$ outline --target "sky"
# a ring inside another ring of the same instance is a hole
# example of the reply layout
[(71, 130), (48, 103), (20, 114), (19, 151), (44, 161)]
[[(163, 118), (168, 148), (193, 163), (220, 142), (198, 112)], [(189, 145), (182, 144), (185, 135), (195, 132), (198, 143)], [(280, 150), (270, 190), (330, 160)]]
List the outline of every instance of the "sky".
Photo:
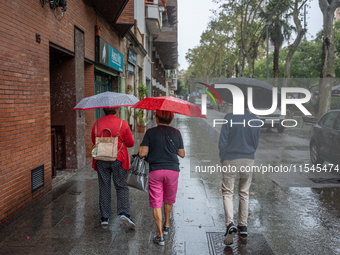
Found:
[[(189, 48), (193, 48), (199, 45), (200, 37), (202, 33), (207, 27), (210, 20), (213, 15), (210, 10), (217, 9), (219, 5), (212, 2), (212, 0), (178, 0), (178, 47), (179, 55), (178, 60), (180, 64), (179, 69), (188, 69), (188, 64), (185, 59), (185, 56)], [(319, 7), (318, 0), (311, 0), (310, 5), (311, 8), (307, 8), (307, 30), (307, 39), (311, 40), (310, 39), (316, 35), (322, 28), (323, 19), (321, 11)]]

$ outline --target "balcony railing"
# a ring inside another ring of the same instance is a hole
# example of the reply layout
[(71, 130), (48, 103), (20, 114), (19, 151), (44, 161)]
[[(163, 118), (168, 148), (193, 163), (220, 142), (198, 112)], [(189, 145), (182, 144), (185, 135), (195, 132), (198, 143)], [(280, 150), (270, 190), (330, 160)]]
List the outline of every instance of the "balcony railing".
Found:
[(158, 0), (145, 0), (145, 4), (146, 6), (149, 5), (158, 5)]
[(175, 79), (177, 78), (176, 70), (166, 70), (166, 78), (170, 78)]
[(145, 17), (147, 25), (151, 34), (158, 34), (161, 32), (162, 26), (162, 14), (159, 9), (158, 2), (158, 0), (150, 1), (152, 0), (146, 0), (145, 3)]
[(139, 42), (139, 43), (143, 45), (144, 48), (144, 39), (142, 34), (139, 29), (137, 25), (137, 21), (135, 19), (134, 28), (134, 34), (136, 38)]

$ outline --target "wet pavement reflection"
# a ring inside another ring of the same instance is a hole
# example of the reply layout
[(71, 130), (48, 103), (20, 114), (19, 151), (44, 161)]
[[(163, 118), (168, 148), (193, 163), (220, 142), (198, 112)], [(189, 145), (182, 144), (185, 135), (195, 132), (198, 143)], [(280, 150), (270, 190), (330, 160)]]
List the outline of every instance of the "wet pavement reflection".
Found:
[(259, 234), (254, 234), (250, 233), (247, 237), (237, 235), (234, 237), (234, 241), (233, 245), (227, 245), (229, 246), (223, 245), (224, 233), (213, 232), (209, 232), (207, 235), (209, 246), (210, 254), (236, 255), (247, 254), (253, 254), (270, 255), (274, 254), (273, 252), (267, 243), (263, 235)]
[[(282, 174), (259, 174), (254, 177), (250, 191), (248, 229), (249, 234), (248, 238), (242, 238), (236, 235), (233, 246), (226, 246), (222, 243), (225, 230), (225, 223), (221, 190), (221, 179), (219, 174), (195, 173), (195, 165), (219, 165), (218, 150), (218, 143), (220, 127), (213, 127), (211, 118), (223, 118), (224, 114), (208, 109), (208, 120), (176, 116), (172, 125), (181, 131), (187, 156), (180, 160), (180, 175), (178, 191), (170, 221), (171, 230), (164, 247), (154, 244), (152, 238), (157, 233), (148, 199), (149, 194), (130, 188), (131, 215), (137, 226), (134, 231), (122, 226), (117, 215), (110, 218), (108, 229), (102, 229), (99, 222), (100, 216), (98, 199), (99, 195), (97, 176), (90, 165), (79, 171), (65, 183), (57, 187), (51, 192), (0, 227), (0, 254), (340, 254), (340, 185), (315, 183), (308, 178), (313, 175), (306, 173), (297, 173), (289, 177)], [(302, 129), (298, 127), (278, 134), (275, 130), (262, 130), (259, 149), (256, 154), (256, 164), (296, 164), (309, 163), (309, 147), (310, 127), (306, 126)], [(136, 147), (128, 150), (130, 154), (136, 153), (143, 138), (143, 134), (134, 133)], [(117, 194), (112, 189), (113, 211), (116, 210), (115, 198)], [(238, 206), (238, 197), (234, 196), (235, 213)], [(154, 120), (149, 123), (147, 128), (155, 125)]]

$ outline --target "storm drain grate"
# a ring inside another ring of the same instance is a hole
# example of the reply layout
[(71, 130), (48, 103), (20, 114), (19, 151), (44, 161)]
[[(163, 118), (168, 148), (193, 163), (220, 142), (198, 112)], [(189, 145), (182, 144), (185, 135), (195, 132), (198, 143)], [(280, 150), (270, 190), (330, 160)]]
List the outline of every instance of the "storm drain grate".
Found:
[(32, 193), (40, 188), (44, 186), (44, 165), (42, 165), (32, 170), (31, 171), (31, 177)]
[(71, 191), (67, 194), (72, 195), (80, 195), (81, 193), (82, 192)]
[(338, 178), (310, 178), (310, 181), (311, 179), (314, 183), (325, 184), (340, 184), (340, 179)]
[(244, 238), (239, 236), (240, 235), (235, 235), (233, 244), (228, 246), (223, 243), (224, 239), (224, 232), (206, 232), (207, 236), (209, 248), (210, 255), (219, 255), (250, 254), (272, 255), (274, 254), (267, 242), (262, 234), (248, 234), (248, 236)]

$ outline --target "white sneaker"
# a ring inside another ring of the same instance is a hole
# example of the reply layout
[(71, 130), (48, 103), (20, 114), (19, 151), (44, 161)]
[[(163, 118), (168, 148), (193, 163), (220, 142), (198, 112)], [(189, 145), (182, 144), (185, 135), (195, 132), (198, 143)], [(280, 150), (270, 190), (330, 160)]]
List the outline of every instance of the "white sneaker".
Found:
[(228, 226), (226, 232), (224, 240), (224, 244), (226, 245), (230, 245), (233, 244), (233, 240), (234, 236), (237, 232), (237, 228), (236, 227), (233, 223), (232, 221)]
[(135, 229), (135, 225), (136, 226), (134, 222), (131, 218), (130, 215), (123, 212), (123, 213), (120, 214), (120, 220), (126, 224), (128, 228), (133, 229)]
[(102, 217), (101, 220), (100, 218), (102, 228), (106, 229), (108, 227), (108, 223), (109, 219), (107, 218)]

